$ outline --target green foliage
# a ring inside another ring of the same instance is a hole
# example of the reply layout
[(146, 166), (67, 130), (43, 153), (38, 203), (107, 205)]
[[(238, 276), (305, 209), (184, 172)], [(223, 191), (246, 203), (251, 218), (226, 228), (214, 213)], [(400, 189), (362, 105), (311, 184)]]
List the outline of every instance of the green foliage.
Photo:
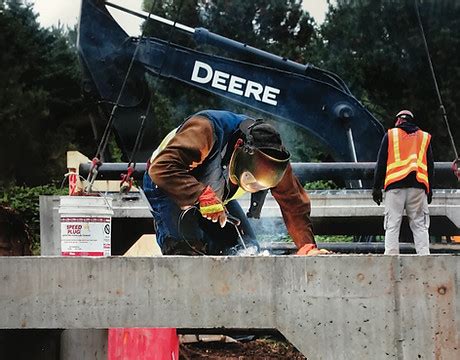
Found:
[[(333, 71), (346, 80), (355, 96), (363, 102), (377, 118), (382, 119), (386, 128), (394, 125), (394, 115), (403, 108), (411, 109), (415, 114), (421, 127), (433, 134), (434, 153), (436, 161), (450, 161), (454, 158), (439, 111), (439, 107), (415, 11), (414, 1), (396, 1), (376, 0), (374, 1), (340, 1), (331, 7), (321, 28), (322, 43), (318, 50), (322, 61), (321, 66)], [(438, 79), (440, 88), (455, 136), (458, 136), (459, 127), (455, 125), (459, 116), (457, 105), (460, 101), (460, 93), (455, 89), (460, 80), (460, 64), (458, 60), (460, 53), (460, 5), (453, 1), (430, 1), (420, 2), (420, 12), (434, 66)]]
[(304, 185), (305, 190), (325, 190), (338, 189), (338, 186), (332, 181), (319, 180), (317, 181), (309, 182)]
[(353, 236), (345, 235), (316, 235), (314, 240), (318, 243), (326, 242), (325, 243), (329, 242), (333, 243), (338, 242), (353, 242)]
[(112, 136), (109, 141), (108, 146), (111, 157), (113, 162), (122, 162), (122, 159), (123, 155), (121, 150), (117, 144), (115, 138)]
[(19, 213), (28, 227), (32, 239), (32, 250), (34, 254), (39, 254), (40, 236), (39, 195), (66, 195), (68, 190), (59, 188), (54, 184), (45, 185), (35, 187), (15, 186), (1, 189), (0, 205), (11, 207)]
[[(204, 27), (217, 34), (300, 62), (305, 62), (304, 54), (308, 53), (308, 49), (317, 39), (313, 19), (303, 11), (299, 0), (269, 0), (247, 1), (238, 0), (232, 2), (221, 0), (205, 1), (201, 0), (189, 1), (174, 0), (166, 1), (144, 0), (143, 5), (144, 10), (149, 12), (154, 4), (153, 13), (191, 27)], [(186, 117), (200, 110), (208, 108), (218, 108), (243, 113), (248, 113), (253, 116), (258, 117), (263, 114), (253, 114), (246, 108), (224, 99), (180, 83), (167, 80), (156, 79), (151, 83), (156, 99), (155, 104), (169, 102), (170, 112), (163, 112), (163, 117), (155, 116), (155, 120), (158, 125), (156, 134), (149, 134), (148, 138), (152, 140), (160, 136), (160, 141), (170, 128), (165, 132), (166, 124), (178, 124)], [(220, 56), (228, 56), (224, 49), (201, 44), (197, 46), (190, 36), (183, 35), (180, 31), (171, 31), (172, 28), (153, 21), (143, 25), (144, 34), (170, 40), (180, 45)], [(250, 58), (233, 55), (230, 58), (250, 62), (255, 60)], [(298, 151), (309, 152), (302, 147)]]
[(305, 62), (303, 55), (315, 39), (314, 20), (301, 9), (301, 0), (281, 0), (235, 1), (215, 0), (213, 1), (198, 1), (202, 26), (206, 27), (213, 32), (224, 36), (299, 62)]
[(283, 242), (284, 243), (293, 243), (293, 241), (290, 235), (286, 233), (275, 234), (271, 233), (260, 233), (262, 234), (257, 234), (257, 238), (258, 242), (263, 243)]
[(75, 50), (70, 44), (62, 28), (45, 29), (40, 27), (31, 6), (16, 0), (7, 0), (0, 3), (0, 82), (0, 123), (2, 127), (0, 134), (0, 186), (27, 185), (40, 185), (61, 177), (65, 170), (65, 153), (71, 143), (78, 143), (77, 128), (80, 121), (82, 106), (80, 91), (80, 73)]
[[(349, 235), (315, 235), (315, 239), (316, 243), (331, 242), (329, 243), (342, 242), (353, 242), (353, 236)], [(266, 234), (266, 235), (258, 235), (258, 241), (262, 243), (269, 243), (274, 241), (273, 234), (271, 235)], [(289, 243), (293, 243), (292, 238), (287, 234), (275, 239), (276, 242)]]

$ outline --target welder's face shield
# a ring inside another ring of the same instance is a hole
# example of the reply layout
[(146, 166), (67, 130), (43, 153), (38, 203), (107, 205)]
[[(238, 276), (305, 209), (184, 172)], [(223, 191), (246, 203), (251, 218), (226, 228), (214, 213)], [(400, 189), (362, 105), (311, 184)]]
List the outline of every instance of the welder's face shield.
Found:
[(257, 148), (245, 145), (240, 147), (236, 147), (231, 157), (229, 165), (229, 173), (230, 179), (234, 184), (238, 184), (242, 189), (248, 192), (253, 193), (275, 187), (280, 182), (286, 171), (289, 161), (290, 156), (289, 152), (271, 148)]

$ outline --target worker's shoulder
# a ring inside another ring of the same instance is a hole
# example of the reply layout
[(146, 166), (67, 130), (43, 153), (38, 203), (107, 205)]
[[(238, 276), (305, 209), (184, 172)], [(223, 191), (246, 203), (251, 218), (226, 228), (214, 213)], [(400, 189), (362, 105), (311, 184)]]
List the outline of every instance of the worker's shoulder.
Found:
[(211, 128), (212, 130), (212, 121), (207, 117), (203, 115), (199, 114), (200, 115), (194, 115), (188, 118), (184, 123), (182, 127), (182, 128), (187, 127), (194, 127), (196, 126), (204, 128), (202, 129)]
[(185, 121), (179, 129), (177, 135), (186, 133), (189, 134), (193, 134), (199, 137), (205, 136), (213, 138), (212, 134), (214, 133), (214, 127), (211, 120), (205, 116), (199, 115), (193, 115)]

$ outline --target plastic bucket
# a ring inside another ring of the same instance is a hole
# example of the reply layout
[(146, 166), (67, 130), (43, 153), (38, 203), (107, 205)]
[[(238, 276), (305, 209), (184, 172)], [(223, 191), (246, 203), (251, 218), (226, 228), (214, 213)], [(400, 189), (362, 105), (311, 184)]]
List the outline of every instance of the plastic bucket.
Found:
[(112, 198), (105, 197), (73, 196), (61, 196), (59, 208), (61, 232), (61, 256), (111, 256), (111, 221), (113, 213), (112, 206)]

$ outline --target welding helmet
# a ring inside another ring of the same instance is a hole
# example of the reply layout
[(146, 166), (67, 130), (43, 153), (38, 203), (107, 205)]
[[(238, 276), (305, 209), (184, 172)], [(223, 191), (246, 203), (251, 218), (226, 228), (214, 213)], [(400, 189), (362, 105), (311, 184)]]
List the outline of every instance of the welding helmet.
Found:
[(414, 116), (412, 112), (408, 110), (402, 110), (396, 114), (395, 118), (396, 120), (401, 119), (412, 122), (414, 121)]
[(289, 153), (282, 144), (280, 134), (269, 124), (262, 120), (247, 119), (240, 124), (240, 128), (242, 136), (237, 141), (229, 163), (229, 176), (232, 183), (237, 184), (246, 191), (253, 193), (275, 187), (280, 182), (286, 171), (290, 157)]

